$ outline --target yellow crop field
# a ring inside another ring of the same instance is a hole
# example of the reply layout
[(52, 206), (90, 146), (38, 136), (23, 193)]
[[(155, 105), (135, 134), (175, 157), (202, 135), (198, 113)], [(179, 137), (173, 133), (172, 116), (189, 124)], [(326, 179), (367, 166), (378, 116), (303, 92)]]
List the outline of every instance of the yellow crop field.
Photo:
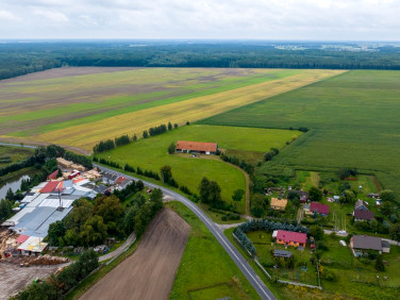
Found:
[(192, 122), (259, 101), (327, 78), (345, 72), (336, 70), (300, 70), (302, 71), (291, 76), (243, 87), (233, 89), (209, 95), (192, 98), (184, 101), (163, 105), (128, 113), (118, 115), (93, 122), (47, 132), (26, 138), (33, 140), (67, 145), (89, 150), (99, 141), (127, 134), (131, 135), (135, 134), (140, 137), (143, 131), (155, 126), (162, 124), (173, 123), (183, 124), (187, 121)]

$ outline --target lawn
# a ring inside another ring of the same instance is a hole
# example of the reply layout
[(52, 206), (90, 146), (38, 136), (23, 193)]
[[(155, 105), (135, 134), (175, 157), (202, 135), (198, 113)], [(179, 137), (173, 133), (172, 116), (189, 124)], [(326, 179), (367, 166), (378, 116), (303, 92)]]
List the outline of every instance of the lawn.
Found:
[[(373, 261), (357, 259), (353, 256), (349, 247), (342, 247), (339, 242), (343, 238), (325, 235), (323, 242), (328, 249), (322, 252), (322, 272), (327, 268), (334, 272), (337, 277), (337, 281), (333, 282), (321, 279), (323, 290), (301, 288), (289, 285), (277, 284), (269, 280), (260, 271), (256, 269), (262, 279), (272, 290), (278, 299), (301, 299), (305, 298), (316, 299), (399, 299), (400, 295), (399, 284), (400, 271), (399, 267), (400, 263), (400, 247), (392, 246), (389, 254), (384, 253), (383, 258), (388, 264), (385, 272), (376, 272)], [(272, 262), (271, 256), (268, 247), (272, 247), (271, 240), (271, 233), (263, 232), (252, 232), (247, 234), (254, 243), (257, 250), (257, 254), (260, 258), (260, 262), (264, 262), (268, 263)], [(315, 279), (315, 274), (303, 274), (290, 271), (283, 272), (275, 269), (275, 275), (283, 275), (290, 279), (295, 281), (299, 278), (311, 280)], [(224, 233), (245, 256), (240, 246), (233, 240), (232, 236), (233, 228), (224, 231)], [(311, 254), (305, 250), (300, 255), (297, 261), (305, 261), (310, 258)], [(299, 255), (298, 251), (290, 247), (287, 249)], [(311, 264), (307, 263), (309, 268), (306, 273), (310, 272)], [(254, 268), (255, 265), (250, 258), (250, 263)]]
[[(377, 272), (374, 267), (374, 262), (367, 260), (361, 260), (353, 256), (349, 248), (341, 246), (339, 243), (340, 238), (334, 238), (326, 236), (325, 243), (329, 250), (322, 252), (322, 265), (331, 269), (338, 277), (338, 282), (330, 282), (322, 279), (322, 285), (325, 290), (341, 294), (347, 298), (350, 297), (365, 299), (399, 299), (400, 295), (399, 284), (400, 272), (399, 268), (400, 262), (400, 251), (399, 247), (391, 245), (391, 251), (389, 254), (383, 253), (383, 259), (387, 261), (389, 265), (384, 272)], [(340, 291), (336, 290), (339, 285), (341, 287)], [(387, 279), (384, 278), (386, 275)]]
[(225, 297), (231, 297), (231, 299), (259, 299), (258, 295), (233, 261), (202, 222), (187, 208), (183, 204), (176, 202), (169, 202), (166, 205), (175, 211), (191, 225), (191, 231), (175, 280), (169, 299), (217, 299)]
[(283, 245), (275, 244), (272, 239), (272, 233), (263, 231), (255, 231), (247, 233), (248, 238), (251, 240), (256, 248), (260, 263), (270, 265), (274, 264), (274, 259), (271, 250), (277, 249), (291, 251), (295, 259), (296, 264), (301, 262), (307, 264), (307, 270), (303, 271), (297, 266), (293, 269), (280, 268), (276, 269), (270, 267), (266, 267), (267, 271), (275, 278), (284, 280), (288, 280), (313, 285), (318, 285), (316, 273), (316, 265), (311, 265), (310, 260), (311, 256), (309, 246), (303, 251), (298, 250), (293, 247), (288, 247), (286, 250)]
[(4, 138), (9, 137), (50, 142), (79, 147), (90, 150), (95, 143), (106, 138), (114, 138), (125, 133), (141, 135), (142, 131), (154, 126), (169, 122), (183, 124), (187, 121), (191, 122), (205, 118), (291, 90), (343, 72), (344, 71), (318, 70), (245, 69), (212, 69), (144, 68), (111, 71), (94, 74), (62, 76), (65, 72), (69, 72), (69, 68), (60, 70), (52, 79), (53, 70), (39, 74), (37, 80), (27, 80), (25, 76), (17, 80), (2, 82), (0, 92), (0, 136)]
[[(192, 125), (194, 124), (169, 131), (161, 135), (139, 140), (128, 145), (119, 147), (114, 150), (95, 155), (98, 157), (117, 162), (123, 165), (127, 163), (132, 166), (150, 170), (159, 173), (160, 168), (165, 165), (171, 166), (173, 176), (180, 185), (185, 185), (193, 192), (198, 193), (197, 188), (202, 178), (206, 177), (210, 180), (215, 180), (221, 187), (223, 200), (230, 203), (233, 192), (239, 188), (246, 190), (246, 182), (243, 172), (232, 166), (223, 162), (216, 156), (202, 155), (193, 159), (189, 154), (179, 154), (169, 155), (167, 151), (169, 145), (180, 140), (207, 142), (217, 142), (220, 147), (226, 149), (240, 149), (244, 153), (248, 151), (252, 153), (257, 152), (261, 155), (271, 147), (283, 148), (287, 139), (295, 132), (286, 130), (256, 129), (201, 125)], [(239, 211), (244, 214), (245, 208), (245, 201), (241, 200), (237, 206)]]
[(358, 70), (348, 72), (298, 89), (203, 120), (203, 124), (242, 126), (269, 128), (307, 127), (310, 131), (285, 148), (273, 161), (282, 164), (290, 166), (296, 169), (313, 170), (335, 171), (342, 167), (355, 167), (364, 173), (376, 174), (383, 188), (391, 188), (400, 196), (400, 187), (397, 183), (400, 173), (397, 167), (400, 163), (400, 136), (398, 130), (400, 123), (398, 112), (400, 108), (400, 72), (394, 71), (370, 71)]

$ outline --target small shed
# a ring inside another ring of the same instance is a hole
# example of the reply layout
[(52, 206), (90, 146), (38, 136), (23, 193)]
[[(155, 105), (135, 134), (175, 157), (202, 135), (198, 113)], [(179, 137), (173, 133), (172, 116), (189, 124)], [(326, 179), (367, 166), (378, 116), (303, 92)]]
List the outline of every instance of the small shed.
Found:
[(291, 251), (281, 250), (276, 249), (275, 248), (273, 256), (274, 255), (276, 257), (290, 258), (292, 256), (292, 252)]

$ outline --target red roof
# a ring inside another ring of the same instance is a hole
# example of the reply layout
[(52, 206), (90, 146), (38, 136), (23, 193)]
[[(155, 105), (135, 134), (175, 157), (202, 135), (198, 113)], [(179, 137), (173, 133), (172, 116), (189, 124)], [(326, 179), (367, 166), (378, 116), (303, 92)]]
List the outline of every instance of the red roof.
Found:
[(24, 235), (20, 235), (16, 240), (17, 243), (21, 243), (21, 244), (25, 242), (29, 237), (30, 236)]
[(285, 241), (285, 243), (294, 242), (303, 243), (305, 244), (307, 239), (307, 235), (303, 233), (287, 231), (283, 230), (278, 230), (277, 235), (277, 239), (279, 239)]
[(51, 181), (49, 182), (42, 188), (40, 192), (43, 193), (49, 193), (53, 192), (55, 188), (56, 188), (59, 183), (58, 181)]
[(186, 150), (206, 152), (216, 152), (217, 150), (217, 143), (196, 142), (187, 141), (178, 141), (177, 144), (176, 149), (179, 150)]
[(53, 180), (57, 178), (58, 172), (58, 170), (55, 171), (48, 176), (48, 178)]
[(354, 214), (355, 219), (368, 220), (368, 221), (373, 219), (374, 217), (374, 212), (370, 211), (366, 211), (356, 210), (355, 209)]
[(310, 211), (313, 212), (315, 211), (320, 214), (324, 214), (328, 215), (329, 213), (329, 205), (321, 204), (316, 202), (312, 202), (310, 206)]
[(120, 184), (127, 179), (124, 177), (120, 177), (116, 180), (115, 184)]

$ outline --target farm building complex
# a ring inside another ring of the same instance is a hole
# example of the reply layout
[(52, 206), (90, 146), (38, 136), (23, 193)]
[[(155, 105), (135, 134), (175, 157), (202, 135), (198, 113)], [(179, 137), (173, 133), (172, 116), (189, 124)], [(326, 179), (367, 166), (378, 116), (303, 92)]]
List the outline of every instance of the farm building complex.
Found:
[(196, 142), (186, 141), (177, 141), (176, 151), (181, 152), (188, 153), (192, 152), (204, 154), (210, 155), (208, 154), (216, 154), (218, 149), (218, 147), (217, 143)]
[(107, 190), (120, 189), (131, 182), (125, 178), (116, 176), (114, 180), (107, 180), (108, 186), (93, 183), (93, 179), (105, 181), (101, 174), (95, 169), (86, 172), (77, 170), (84, 170), (84, 168), (62, 159), (57, 159), (60, 168), (68, 168), (62, 173), (62, 177), (57, 177), (55, 172), (48, 177), (48, 181), (42, 183), (32, 188), (19, 203), (19, 207), (13, 210), (18, 212), (0, 225), (11, 230), (20, 235), (16, 240), (18, 245), (17, 250), (24, 255), (38, 254), (45, 250), (48, 244), (42, 241), (47, 235), (50, 224), (64, 219), (73, 209), (72, 205), (74, 201), (84, 197), (85, 198), (93, 199), (99, 194), (105, 193)]

